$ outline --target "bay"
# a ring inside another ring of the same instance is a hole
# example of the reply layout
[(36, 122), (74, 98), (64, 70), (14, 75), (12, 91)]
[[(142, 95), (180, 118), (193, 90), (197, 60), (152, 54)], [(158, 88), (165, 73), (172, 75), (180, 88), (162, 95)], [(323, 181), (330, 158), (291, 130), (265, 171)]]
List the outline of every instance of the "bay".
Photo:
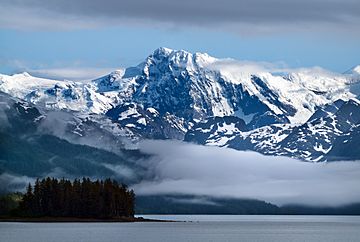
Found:
[(307, 241), (328, 242), (334, 241), (351, 242), (360, 241), (360, 216), (268, 216), (254, 215), (250, 216), (238, 215), (138, 215), (147, 218), (183, 221), (187, 222), (150, 222), (128, 223), (0, 223), (0, 242), (109, 242), (118, 241), (135, 242), (146, 241), (151, 242), (172, 241), (176, 242), (185, 241), (189, 242), (202, 241), (253, 241), (260, 242), (271, 241), (278, 242), (299, 241), (303, 242)]

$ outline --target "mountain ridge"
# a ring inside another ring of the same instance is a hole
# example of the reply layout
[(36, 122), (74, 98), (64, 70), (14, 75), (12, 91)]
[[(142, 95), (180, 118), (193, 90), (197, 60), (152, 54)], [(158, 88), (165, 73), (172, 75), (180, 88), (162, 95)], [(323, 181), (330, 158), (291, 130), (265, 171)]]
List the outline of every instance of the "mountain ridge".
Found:
[[(157, 49), (142, 62), (136, 66), (114, 71), (109, 74), (88, 82), (63, 81), (34, 77), (27, 73), (18, 74), (10, 76), (0, 74), (0, 91), (33, 104), (44, 110), (63, 110), (71, 112), (76, 117), (88, 119), (102, 127), (105, 121), (106, 127), (123, 141), (127, 139), (133, 144), (142, 139), (177, 139), (207, 145), (215, 145), (244, 150), (253, 150), (270, 155), (284, 155), (310, 161), (321, 161), (332, 160), (325, 155), (331, 152), (327, 136), (337, 138), (329, 139), (331, 143), (357, 127), (358, 122), (349, 116), (357, 115), (359, 111), (356, 105), (360, 91), (357, 67), (343, 74), (333, 73), (318, 68), (295, 70), (280, 74), (275, 74), (263, 68), (258, 71), (249, 70), (240, 62), (228, 59), (218, 59), (203, 53), (192, 53), (182, 50), (174, 50), (162, 47)], [(345, 112), (343, 120), (330, 112), (352, 101), (351, 112)], [(314, 139), (312, 129), (328, 134)], [(339, 134), (336, 125), (351, 127)], [(303, 138), (312, 147), (300, 145)], [(305, 129), (310, 135), (304, 135)], [(339, 122), (334, 125), (330, 122)]]

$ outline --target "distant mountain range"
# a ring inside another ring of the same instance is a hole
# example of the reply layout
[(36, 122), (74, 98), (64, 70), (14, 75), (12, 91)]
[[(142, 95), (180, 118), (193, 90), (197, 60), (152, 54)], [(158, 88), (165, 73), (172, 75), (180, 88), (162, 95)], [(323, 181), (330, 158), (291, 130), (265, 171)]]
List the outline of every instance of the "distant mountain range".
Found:
[[(360, 65), (342, 74), (334, 73), (318, 68), (302, 69), (286, 71), (270, 71), (265, 68), (248, 68), (240, 62), (228, 59), (217, 59), (205, 54), (159, 48), (137, 66), (115, 71), (105, 76), (89, 81), (54, 80), (34, 77), (27, 73), (11, 75), (0, 75), (1, 107), (3, 122), (11, 117), (11, 124), (25, 122), (28, 128), (45, 131), (47, 135), (63, 139), (70, 143), (82, 145), (120, 156), (124, 154), (124, 150), (135, 150), (140, 139), (176, 139), (206, 145), (226, 147), (241, 150), (252, 150), (268, 155), (281, 155), (313, 162), (360, 159), (358, 144), (360, 140)], [(6, 125), (2, 124), (2, 133), (16, 137), (14, 145), (24, 139), (22, 132), (27, 128), (18, 126), (12, 129), (6, 129)], [(3, 157), (0, 161), (4, 164), (7, 157)], [(2, 169), (10, 169), (3, 165)]]

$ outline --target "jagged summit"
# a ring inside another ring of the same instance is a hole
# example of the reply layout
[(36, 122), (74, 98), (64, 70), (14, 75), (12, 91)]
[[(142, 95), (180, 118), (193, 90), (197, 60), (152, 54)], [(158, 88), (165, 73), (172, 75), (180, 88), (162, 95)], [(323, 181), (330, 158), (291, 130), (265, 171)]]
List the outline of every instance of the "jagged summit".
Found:
[(218, 60), (218, 59), (210, 56), (206, 53), (197, 52), (193, 54), (193, 53), (183, 50), (176, 50), (164, 47), (160, 47), (154, 51), (151, 55), (146, 58), (145, 63), (168, 63), (169, 65), (188, 68), (193, 68), (198, 65), (203, 66), (206, 64), (209, 64)]
[(175, 75), (179, 75), (179, 72), (183, 71), (192, 73), (197, 72), (199, 68), (203, 68), (219, 60), (204, 53), (194, 53), (194, 54), (184, 50), (176, 50), (164, 47), (160, 47), (155, 50), (152, 54), (145, 58), (145, 60), (136, 66), (132, 67), (126, 68), (123, 78), (133, 78), (137, 76), (146, 75), (146, 76), (153, 75), (156, 77), (160, 74), (173, 72)]
[[(160, 47), (156, 49), (153, 52), (152, 56), (168, 56), (172, 53), (176, 51), (175, 50), (170, 48), (164, 47)], [(186, 52), (185, 50), (184, 52)]]

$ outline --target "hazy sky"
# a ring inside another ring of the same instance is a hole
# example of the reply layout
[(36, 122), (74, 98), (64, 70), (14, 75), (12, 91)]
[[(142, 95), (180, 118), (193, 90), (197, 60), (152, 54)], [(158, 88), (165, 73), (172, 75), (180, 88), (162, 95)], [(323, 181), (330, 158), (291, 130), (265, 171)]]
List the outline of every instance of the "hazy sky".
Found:
[[(107, 0), (0, 0), (0, 72), (9, 74), (20, 71), (31, 71), (41, 73), (51, 68), (52, 73), (58, 72), (65, 77), (81, 76), (85, 73), (96, 75), (104, 74), (113, 69), (137, 64), (158, 47), (162, 46), (194, 52), (206, 52), (217, 57), (231, 57), (236, 59), (253, 61), (284, 62), (291, 67), (319, 66), (338, 72), (342, 72), (360, 63), (360, 27), (360, 0), (224, 0), (220, 1), (194, 0), (173, 1), (169, 0), (133, 0), (129, 1)], [(65, 71), (72, 71), (68, 76)]]

